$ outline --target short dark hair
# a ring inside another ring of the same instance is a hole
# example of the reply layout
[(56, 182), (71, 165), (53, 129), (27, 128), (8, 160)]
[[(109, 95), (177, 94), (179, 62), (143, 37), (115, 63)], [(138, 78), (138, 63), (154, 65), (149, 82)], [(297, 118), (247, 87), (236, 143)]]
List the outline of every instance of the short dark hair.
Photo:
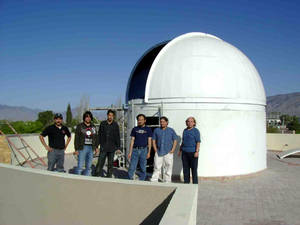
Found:
[(142, 116), (146, 121), (146, 116), (143, 114), (138, 114), (136, 118), (138, 121), (138, 118)]
[(91, 112), (90, 111), (86, 111), (83, 115), (83, 122), (88, 115), (91, 119), (92, 122), (93, 120), (93, 116)]
[(169, 121), (167, 117), (164, 116), (160, 117), (160, 120), (162, 120), (162, 119), (166, 121), (167, 123)]
[(114, 111), (110, 109), (107, 111), (107, 116), (110, 112), (111, 113), (114, 115), (115, 115), (115, 111)]

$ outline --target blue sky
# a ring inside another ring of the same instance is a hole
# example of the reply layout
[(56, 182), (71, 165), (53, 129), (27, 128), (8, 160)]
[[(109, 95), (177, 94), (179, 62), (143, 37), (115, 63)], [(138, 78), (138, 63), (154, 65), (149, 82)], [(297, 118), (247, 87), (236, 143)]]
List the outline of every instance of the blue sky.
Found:
[(75, 108), (79, 103), (81, 96), (89, 95), (91, 106), (106, 106), (114, 103), (121, 97), (124, 103), (126, 87), (130, 73), (136, 62), (148, 48), (162, 41), (171, 39), (188, 32), (203, 32), (215, 35), (235, 46), (245, 53), (252, 61), (261, 75), (265, 88), (267, 96), (300, 91), (300, 2), (275, 0), (265, 1), (228, 0), (224, 1), (209, 0), (205, 1), (140, 1), (81, 1), (53, 0), (49, 1), (17, 0), (0, 0), (0, 75), (1, 85), (0, 104), (61, 111), (65, 110), (69, 102)]

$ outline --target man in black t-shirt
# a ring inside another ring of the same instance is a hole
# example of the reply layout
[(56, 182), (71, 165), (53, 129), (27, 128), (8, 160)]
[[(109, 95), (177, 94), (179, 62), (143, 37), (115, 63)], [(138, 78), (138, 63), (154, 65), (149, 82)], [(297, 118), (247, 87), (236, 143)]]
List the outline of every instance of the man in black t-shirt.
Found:
[[(48, 152), (47, 154), (48, 162), (48, 170), (53, 171), (56, 164), (56, 170), (60, 172), (64, 172), (64, 160), (65, 150), (67, 147), (71, 139), (71, 135), (67, 127), (63, 125), (62, 124), (63, 118), (62, 114), (61, 114), (56, 113), (54, 117), (54, 124), (51, 125), (45, 128), (43, 132), (41, 133), (39, 137), (41, 142), (45, 148)], [(49, 144), (47, 145), (44, 139), (47, 135), (48, 137), (48, 142)], [(65, 140), (65, 135), (68, 137), (66, 143)]]

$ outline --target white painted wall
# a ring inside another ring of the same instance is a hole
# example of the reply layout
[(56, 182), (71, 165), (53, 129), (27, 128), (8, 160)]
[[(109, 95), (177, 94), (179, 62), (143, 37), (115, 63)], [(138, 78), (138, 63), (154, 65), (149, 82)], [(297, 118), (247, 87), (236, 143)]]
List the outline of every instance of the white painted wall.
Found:
[[(265, 121), (265, 108), (262, 106), (241, 106), (225, 104), (214, 104), (213, 107), (209, 104), (173, 103), (166, 103), (162, 105), (156, 104), (144, 104), (137, 100), (134, 105), (134, 117), (140, 113), (144, 113), (147, 116), (152, 116), (158, 113), (158, 108), (161, 107), (162, 115), (169, 117), (169, 126), (175, 130), (181, 143), (183, 129), (186, 129), (185, 121), (188, 116), (195, 116), (197, 123), (197, 127), (201, 134), (201, 141), (198, 165), (198, 176), (204, 177), (227, 176), (241, 175), (253, 173), (266, 169), (266, 144)], [(181, 160), (175, 153), (174, 158), (174, 163), (173, 174), (178, 175), (182, 174), (182, 165)], [(132, 129), (133, 123), (128, 123), (128, 133)], [(128, 111), (131, 119), (131, 110)], [(237, 108), (244, 108), (242, 110)]]

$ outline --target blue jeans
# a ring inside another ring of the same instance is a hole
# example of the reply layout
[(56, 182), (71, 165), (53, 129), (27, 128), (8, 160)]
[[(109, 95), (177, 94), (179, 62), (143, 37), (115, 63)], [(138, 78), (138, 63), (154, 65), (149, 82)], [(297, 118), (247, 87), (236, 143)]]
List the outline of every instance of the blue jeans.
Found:
[(83, 171), (83, 175), (90, 176), (91, 174), (91, 169), (93, 157), (93, 150), (91, 145), (84, 145), (83, 150), (80, 150), (79, 153), (78, 160), (78, 164), (74, 172), (76, 173), (74, 174), (81, 174), (84, 162), (85, 162), (85, 170)]
[(145, 148), (137, 149), (139, 148), (133, 148), (130, 164), (128, 171), (128, 176), (132, 181), (138, 162), (139, 164), (141, 169), (141, 173), (139, 177), (139, 180), (145, 180), (146, 176), (146, 169), (147, 159), (147, 155), (148, 151), (146, 146)]
[(64, 159), (65, 151), (62, 149), (53, 149), (53, 151), (48, 151), (47, 155), (48, 161), (48, 170), (50, 171), (54, 171), (55, 169), (55, 164), (56, 166), (56, 170), (59, 172), (64, 172)]

